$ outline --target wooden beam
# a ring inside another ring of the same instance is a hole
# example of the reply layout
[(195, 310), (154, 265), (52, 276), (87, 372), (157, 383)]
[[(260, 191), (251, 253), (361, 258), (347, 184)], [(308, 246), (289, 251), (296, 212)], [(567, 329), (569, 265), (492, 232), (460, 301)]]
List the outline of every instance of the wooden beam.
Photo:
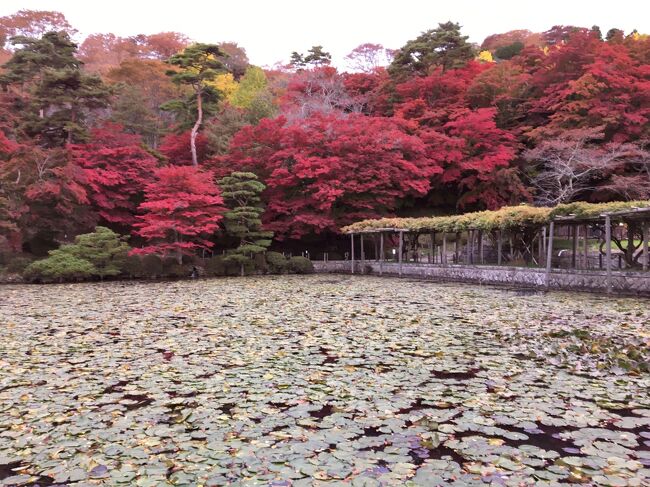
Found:
[(382, 275), (383, 273), (384, 251), (384, 234), (382, 231), (380, 234), (380, 246), (379, 267), (379, 274)]
[(551, 221), (550, 224), (548, 242), (547, 254), (545, 284), (548, 289), (550, 282), (550, 275), (552, 264), (553, 247), (554, 225), (554, 221)]
[(428, 263), (430, 264), (435, 262), (434, 251), (434, 235), (435, 235), (432, 231), (429, 235), (430, 237), (429, 248), (428, 259)]
[(466, 264), (470, 264), (470, 265), (474, 263), (474, 231), (469, 229), (468, 234), (467, 250)]
[(612, 289), (612, 283), (611, 276), (612, 278), (611, 259), (612, 254), (611, 249), (611, 218), (608, 214), (605, 217), (606, 249), (606, 268), (607, 276), (606, 280), (607, 292), (610, 293)]
[(355, 257), (354, 240), (354, 233), (350, 233), (351, 239), (351, 274), (354, 274)]
[(482, 264), (484, 263), (484, 248), (483, 235), (483, 231), (479, 229), (478, 234), (478, 238), (479, 258), (479, 263)]
[(456, 232), (455, 247), (455, 262), (456, 264), (460, 264), (459, 260), (460, 248), (460, 239), (461, 235), (460, 232)]
[(403, 275), (402, 274), (402, 263), (403, 259), (402, 255), (403, 251), (403, 239), (404, 241), (403, 235), (404, 231), (400, 231), (399, 234), (399, 248), (398, 263), (399, 276)]

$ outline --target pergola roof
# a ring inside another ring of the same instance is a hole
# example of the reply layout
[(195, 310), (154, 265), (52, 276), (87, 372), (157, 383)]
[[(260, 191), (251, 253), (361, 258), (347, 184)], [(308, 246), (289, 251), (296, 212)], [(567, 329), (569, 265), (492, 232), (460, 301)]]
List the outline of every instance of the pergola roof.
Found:
[(470, 230), (481, 230), (485, 231), (543, 227), (551, 221), (571, 223), (582, 223), (602, 221), (606, 215), (619, 220), (650, 221), (650, 200), (634, 201), (603, 203), (589, 203), (581, 202), (559, 205), (552, 208), (523, 205), (507, 207), (492, 211), (473, 212), (457, 215), (414, 218), (388, 218), (364, 220), (345, 227), (341, 230), (346, 233), (415, 232), (458, 232)]

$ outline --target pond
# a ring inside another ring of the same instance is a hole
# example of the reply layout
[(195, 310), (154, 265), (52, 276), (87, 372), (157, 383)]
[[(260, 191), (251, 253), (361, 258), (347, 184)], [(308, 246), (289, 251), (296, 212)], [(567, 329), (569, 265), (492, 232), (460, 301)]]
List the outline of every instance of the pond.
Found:
[(200, 485), (346, 486), (524, 485), (648, 485), (650, 478), (650, 308), (647, 300), (564, 293), (534, 293), (486, 287), (364, 276), (317, 275), (237, 278), (151, 283), (128, 282), (0, 287), (0, 485)]

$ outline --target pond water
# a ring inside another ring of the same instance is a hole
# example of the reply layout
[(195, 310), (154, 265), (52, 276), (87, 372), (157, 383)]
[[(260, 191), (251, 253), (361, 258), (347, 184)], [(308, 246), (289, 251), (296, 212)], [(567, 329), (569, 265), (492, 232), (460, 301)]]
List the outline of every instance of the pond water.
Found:
[(96, 284), (0, 287), (0, 485), (262, 485), (285, 486), (338, 485), (366, 486), (505, 485), (650, 485), (650, 301), (570, 293), (527, 293), (496, 288), (361, 276), (318, 275), (238, 278), (152, 283), (123, 282)]

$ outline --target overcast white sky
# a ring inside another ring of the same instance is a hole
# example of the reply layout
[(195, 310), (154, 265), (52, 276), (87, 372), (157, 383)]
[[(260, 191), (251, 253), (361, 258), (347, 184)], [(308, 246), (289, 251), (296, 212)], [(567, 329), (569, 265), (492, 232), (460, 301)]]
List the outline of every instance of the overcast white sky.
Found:
[(200, 42), (236, 41), (245, 48), (252, 63), (259, 65), (271, 65), (278, 61), (286, 61), (293, 50), (304, 52), (313, 45), (321, 45), (332, 54), (336, 65), (344, 66), (343, 57), (359, 44), (366, 42), (379, 43), (391, 48), (399, 47), (422, 32), (448, 20), (459, 22), (471, 41), (480, 42), (488, 35), (521, 28), (542, 32), (555, 25), (600, 26), (603, 33), (615, 26), (628, 32), (635, 28), (650, 34), (650, 0), (393, 0), (322, 0), (318, 2), (307, 0), (172, 0), (0, 0), (0, 17), (22, 9), (61, 11), (81, 33), (81, 38), (87, 34), (111, 32), (121, 36), (169, 31), (181, 32)]

